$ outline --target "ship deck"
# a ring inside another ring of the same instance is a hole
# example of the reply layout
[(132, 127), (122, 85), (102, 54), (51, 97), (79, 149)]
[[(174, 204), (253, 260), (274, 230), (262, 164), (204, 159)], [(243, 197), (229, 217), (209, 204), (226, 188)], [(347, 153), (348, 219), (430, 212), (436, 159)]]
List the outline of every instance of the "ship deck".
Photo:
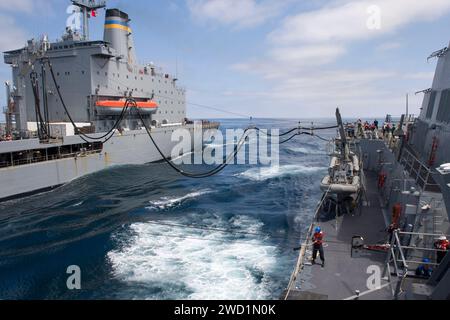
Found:
[(324, 247), (326, 264), (323, 269), (320, 263), (321, 258), (317, 257), (315, 266), (310, 263), (312, 253), (309, 247), (306, 253), (304, 267), (297, 278), (294, 289), (289, 292), (288, 300), (331, 300), (352, 299), (356, 298), (356, 290), (360, 292), (359, 299), (392, 299), (391, 287), (385, 278), (381, 280), (381, 287), (377, 290), (369, 290), (367, 283), (368, 279), (371, 275), (368, 271), (369, 266), (377, 266), (382, 274), (385, 263), (386, 253), (382, 252), (365, 251), (360, 257), (351, 258), (351, 242), (353, 236), (362, 236), (367, 244), (376, 244), (385, 243), (388, 236), (386, 230), (387, 226), (385, 214), (381, 205), (376, 184), (376, 174), (367, 173), (367, 200), (363, 207), (353, 215), (346, 215), (332, 218), (327, 221), (319, 220), (325, 235), (325, 242)]

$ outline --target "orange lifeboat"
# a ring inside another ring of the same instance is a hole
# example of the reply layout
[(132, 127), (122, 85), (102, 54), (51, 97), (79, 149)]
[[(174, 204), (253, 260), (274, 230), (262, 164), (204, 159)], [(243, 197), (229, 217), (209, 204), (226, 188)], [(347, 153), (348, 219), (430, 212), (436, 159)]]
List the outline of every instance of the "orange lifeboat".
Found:
[[(120, 114), (125, 106), (126, 100), (100, 100), (95, 103), (98, 113), (105, 114)], [(157, 103), (151, 100), (145, 101), (137, 101), (136, 104), (140, 111), (146, 113), (154, 113), (158, 107)]]

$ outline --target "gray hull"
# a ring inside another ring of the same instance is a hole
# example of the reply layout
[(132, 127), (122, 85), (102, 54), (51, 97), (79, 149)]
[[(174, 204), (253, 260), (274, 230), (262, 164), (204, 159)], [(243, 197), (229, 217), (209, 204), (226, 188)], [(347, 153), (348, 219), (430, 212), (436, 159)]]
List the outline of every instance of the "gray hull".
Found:
[[(126, 132), (116, 135), (104, 145), (102, 151), (98, 153), (75, 156), (69, 158), (8, 167), (0, 169), (1, 182), (0, 187), (0, 201), (16, 198), (60, 186), (80, 177), (105, 169), (112, 166), (129, 164), (136, 165), (159, 161), (163, 159), (144, 130)], [(166, 157), (171, 158), (172, 148), (178, 143), (170, 141), (174, 130), (182, 128), (193, 130), (193, 126), (184, 126), (182, 127), (174, 127), (153, 129), (152, 136)], [(22, 140), (24, 141), (5, 142), (0, 144), (0, 149), (16, 150), (27, 150), (39, 145), (39, 140)], [(84, 143), (79, 137), (66, 137), (65, 144)]]

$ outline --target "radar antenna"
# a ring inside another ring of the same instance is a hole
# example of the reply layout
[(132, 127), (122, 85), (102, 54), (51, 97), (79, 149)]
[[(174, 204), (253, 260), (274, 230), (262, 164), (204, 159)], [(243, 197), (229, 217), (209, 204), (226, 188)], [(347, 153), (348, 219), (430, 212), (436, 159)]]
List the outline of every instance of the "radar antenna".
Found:
[(79, 7), (81, 11), (83, 19), (83, 40), (87, 41), (88, 39), (89, 41), (89, 15), (96, 11), (96, 10), (107, 7), (106, 6), (106, 1), (104, 0), (99, 1), (95, 0), (71, 0), (72, 4), (75, 6)]
[(449, 50), (449, 49), (450, 48), (446, 47), (445, 48), (438, 50), (434, 52), (427, 58), (427, 62), (431, 59), (437, 57), (439, 58), (445, 55)]

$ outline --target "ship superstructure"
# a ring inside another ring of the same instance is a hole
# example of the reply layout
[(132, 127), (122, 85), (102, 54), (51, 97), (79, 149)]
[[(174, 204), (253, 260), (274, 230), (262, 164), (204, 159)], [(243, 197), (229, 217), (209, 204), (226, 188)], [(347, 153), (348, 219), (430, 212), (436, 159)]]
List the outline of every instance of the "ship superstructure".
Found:
[[(178, 85), (178, 79), (164, 72), (152, 63), (139, 65), (137, 61), (131, 22), (128, 14), (118, 9), (107, 9), (105, 13), (104, 34), (103, 40), (93, 41), (89, 39), (89, 17), (106, 6), (105, 1), (73, 0), (73, 4), (83, 17), (82, 32), (68, 27), (59, 42), (50, 42), (45, 35), (39, 40), (30, 39), (25, 47), (4, 53), (4, 61), (12, 67), (12, 81), (6, 83), (7, 96), (6, 123), (0, 142), (0, 199), (6, 199), (58, 186), (83, 175), (103, 169), (111, 165), (136, 164), (158, 161), (162, 159), (160, 151), (168, 158), (175, 143), (171, 141), (171, 135), (178, 127), (193, 130), (194, 124), (186, 119), (186, 90)], [(146, 129), (150, 130), (160, 150), (151, 142)], [(126, 108), (128, 99), (133, 99), (133, 108)], [(218, 124), (207, 123), (206, 128), (217, 127)]]
[[(321, 185), (324, 193), (300, 251), (298, 261), (283, 299), (343, 299), (347, 300), (368, 299), (450, 299), (450, 255), (445, 249), (446, 238), (450, 240), (450, 152), (446, 145), (450, 140), (450, 53), (447, 47), (432, 54), (429, 59), (437, 57), (438, 60), (432, 88), (421, 91), (424, 97), (420, 115), (416, 118), (405, 113), (397, 123), (388, 115), (384, 124), (363, 125), (361, 121), (345, 126), (337, 110), (337, 122), (341, 129), (338, 137), (332, 143), (330, 174), (325, 177)], [(326, 264), (324, 268), (311, 264), (312, 238), (313, 231), (316, 226), (321, 227), (325, 235), (325, 249)], [(360, 177), (354, 184), (354, 176)], [(348, 156), (354, 154), (353, 162)]]
[[(64, 112), (49, 70), (48, 61), (51, 64), (69, 112), (74, 121), (82, 126), (93, 126), (95, 132), (105, 132), (109, 130), (114, 118), (124, 103), (114, 104), (129, 96), (140, 102), (154, 101), (158, 106), (148, 111), (148, 124), (182, 124), (186, 115), (185, 90), (177, 85), (177, 79), (167, 74), (160, 72), (154, 64), (141, 65), (137, 64), (133, 35), (128, 14), (116, 9), (107, 9), (106, 14), (103, 41), (91, 41), (68, 27), (60, 42), (50, 43), (45, 36), (40, 41), (30, 40), (25, 48), (4, 53), (5, 62), (11, 65), (13, 72), (13, 82), (8, 86), (9, 96), (13, 100), (16, 129), (22, 137), (26, 137), (30, 131), (34, 131), (36, 124), (40, 119), (36, 118), (35, 97), (31, 83), (34, 77), (40, 88), (38, 97), (41, 102), (41, 112), (48, 111), (46, 123), (70, 123), (68, 115)], [(135, 119), (128, 119), (124, 127), (131, 130), (140, 127)], [(100, 5), (91, 5), (92, 9), (98, 9)]]

